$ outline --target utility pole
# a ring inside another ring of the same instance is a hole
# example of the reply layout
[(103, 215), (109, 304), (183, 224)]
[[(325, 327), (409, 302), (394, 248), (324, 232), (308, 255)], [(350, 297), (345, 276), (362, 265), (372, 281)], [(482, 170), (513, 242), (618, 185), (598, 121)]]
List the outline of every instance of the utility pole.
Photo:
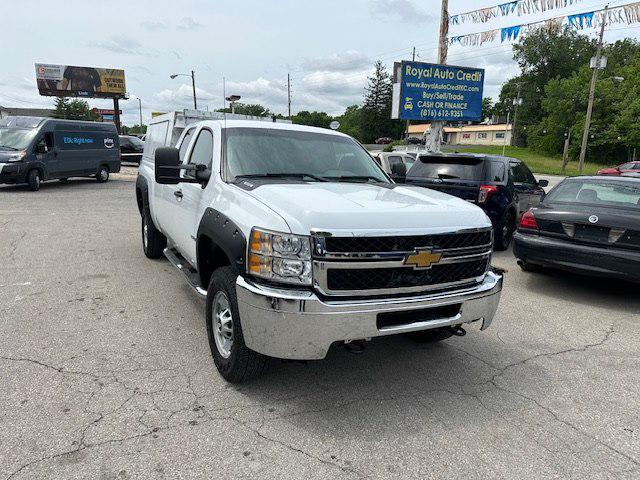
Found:
[(287, 77), (287, 86), (288, 106), (288, 118), (291, 119), (291, 88), (290, 75), (288, 72)]
[(595, 90), (603, 44), (603, 38), (606, 22), (608, 9), (608, 5), (606, 5), (602, 17), (602, 23), (599, 36), (595, 58), (595, 63), (592, 76), (589, 94), (588, 103), (585, 121), (582, 141), (579, 158), (579, 173), (582, 173), (583, 169), (587, 146), (595, 93)]
[(566, 170), (566, 168), (568, 161), (568, 154), (571, 137), (571, 130), (569, 129), (567, 134), (565, 134), (565, 138), (562, 159), (563, 163), (562, 164), (561, 174), (564, 175)]
[[(449, 27), (448, 0), (442, 0), (441, 11), (441, 21), (439, 35), (438, 60), (438, 64), (444, 65), (447, 61), (448, 39), (447, 39)], [(432, 121), (430, 127), (429, 135), (426, 140), (426, 147), (428, 151), (439, 152), (442, 142), (444, 121)]]
[[(409, 132), (410, 120), (407, 120), (406, 123), (406, 131), (405, 142), (408, 146)], [(414, 45), (413, 50), (412, 57), (412, 61), (416, 62), (415, 61), (416, 53), (416, 48)]]
[(119, 134), (121, 133), (121, 122), (120, 118), (119, 101), (119, 96), (118, 98), (117, 96), (113, 98), (114, 108), (114, 121), (118, 135)]
[(196, 88), (195, 85), (195, 74), (193, 70), (191, 72), (192, 83), (193, 93), (194, 106), (194, 110), (197, 110)]
[(142, 113), (141, 100), (138, 96), (139, 108), (139, 112), (140, 124), (139, 122), (141, 132), (142, 134), (142, 124), (143, 126)]
[(513, 101), (514, 107), (514, 113), (511, 132), (511, 139), (510, 144), (512, 147), (515, 143), (516, 129), (517, 116), (518, 112), (518, 108), (522, 103), (521, 94), (521, 90), (522, 84), (520, 81), (517, 85), (517, 98)]

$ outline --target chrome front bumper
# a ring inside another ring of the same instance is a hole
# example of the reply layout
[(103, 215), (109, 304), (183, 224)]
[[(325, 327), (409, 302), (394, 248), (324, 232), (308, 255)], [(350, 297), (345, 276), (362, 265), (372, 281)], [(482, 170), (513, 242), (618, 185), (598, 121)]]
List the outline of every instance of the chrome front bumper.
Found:
[[(470, 288), (412, 297), (362, 300), (349, 300), (329, 301), (320, 299), (311, 291), (296, 291), (272, 288), (250, 282), (240, 275), (236, 280), (236, 289), (245, 344), (251, 349), (272, 357), (303, 360), (324, 358), (333, 342), (360, 339), (430, 329), (482, 320), (481, 330), (489, 328), (498, 306), (502, 287), (502, 276), (488, 271), (482, 283)], [(451, 317), (381, 328), (377, 327), (377, 314), (388, 312), (401, 312), (447, 306), (453, 304), (462, 304), (459, 313)]]

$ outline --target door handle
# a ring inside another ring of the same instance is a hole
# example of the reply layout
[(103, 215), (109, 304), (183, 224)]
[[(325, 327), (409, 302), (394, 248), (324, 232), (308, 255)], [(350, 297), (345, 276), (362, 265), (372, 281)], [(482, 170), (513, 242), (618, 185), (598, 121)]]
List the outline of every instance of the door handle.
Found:
[(176, 198), (181, 199), (183, 198), (183, 194), (182, 191), (178, 190), (179, 191), (174, 191), (174, 193), (173, 193)]

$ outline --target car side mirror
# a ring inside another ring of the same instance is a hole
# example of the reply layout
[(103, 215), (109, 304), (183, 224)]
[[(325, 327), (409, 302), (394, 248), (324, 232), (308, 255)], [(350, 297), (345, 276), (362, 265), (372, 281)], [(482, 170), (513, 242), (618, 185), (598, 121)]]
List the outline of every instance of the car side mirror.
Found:
[[(202, 183), (210, 178), (210, 171), (207, 177), (205, 165), (195, 164), (183, 164), (180, 159), (179, 150), (173, 147), (162, 147), (156, 149), (154, 157), (155, 159), (155, 181), (160, 184), (173, 185), (181, 183)], [(195, 172), (195, 178), (184, 178), (179, 175), (182, 170)]]
[(549, 181), (545, 179), (540, 179), (542, 180), (538, 180), (538, 186), (543, 187), (548, 187), (549, 183)]
[(406, 176), (407, 170), (406, 165), (402, 162), (394, 163), (391, 167), (391, 174), (393, 180), (399, 183), (404, 183)]

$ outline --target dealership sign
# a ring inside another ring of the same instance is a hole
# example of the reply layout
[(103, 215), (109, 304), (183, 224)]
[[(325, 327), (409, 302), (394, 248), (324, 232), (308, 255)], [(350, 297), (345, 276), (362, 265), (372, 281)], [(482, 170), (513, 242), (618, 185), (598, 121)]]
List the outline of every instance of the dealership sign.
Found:
[(101, 98), (124, 98), (126, 90), (124, 70), (114, 69), (47, 64), (35, 64), (36, 77), (39, 93), (46, 96), (63, 96)]
[(407, 61), (396, 65), (395, 71), (394, 96), (392, 118), (399, 118), (405, 120), (477, 121), (481, 119), (484, 76), (484, 69), (478, 69)]

